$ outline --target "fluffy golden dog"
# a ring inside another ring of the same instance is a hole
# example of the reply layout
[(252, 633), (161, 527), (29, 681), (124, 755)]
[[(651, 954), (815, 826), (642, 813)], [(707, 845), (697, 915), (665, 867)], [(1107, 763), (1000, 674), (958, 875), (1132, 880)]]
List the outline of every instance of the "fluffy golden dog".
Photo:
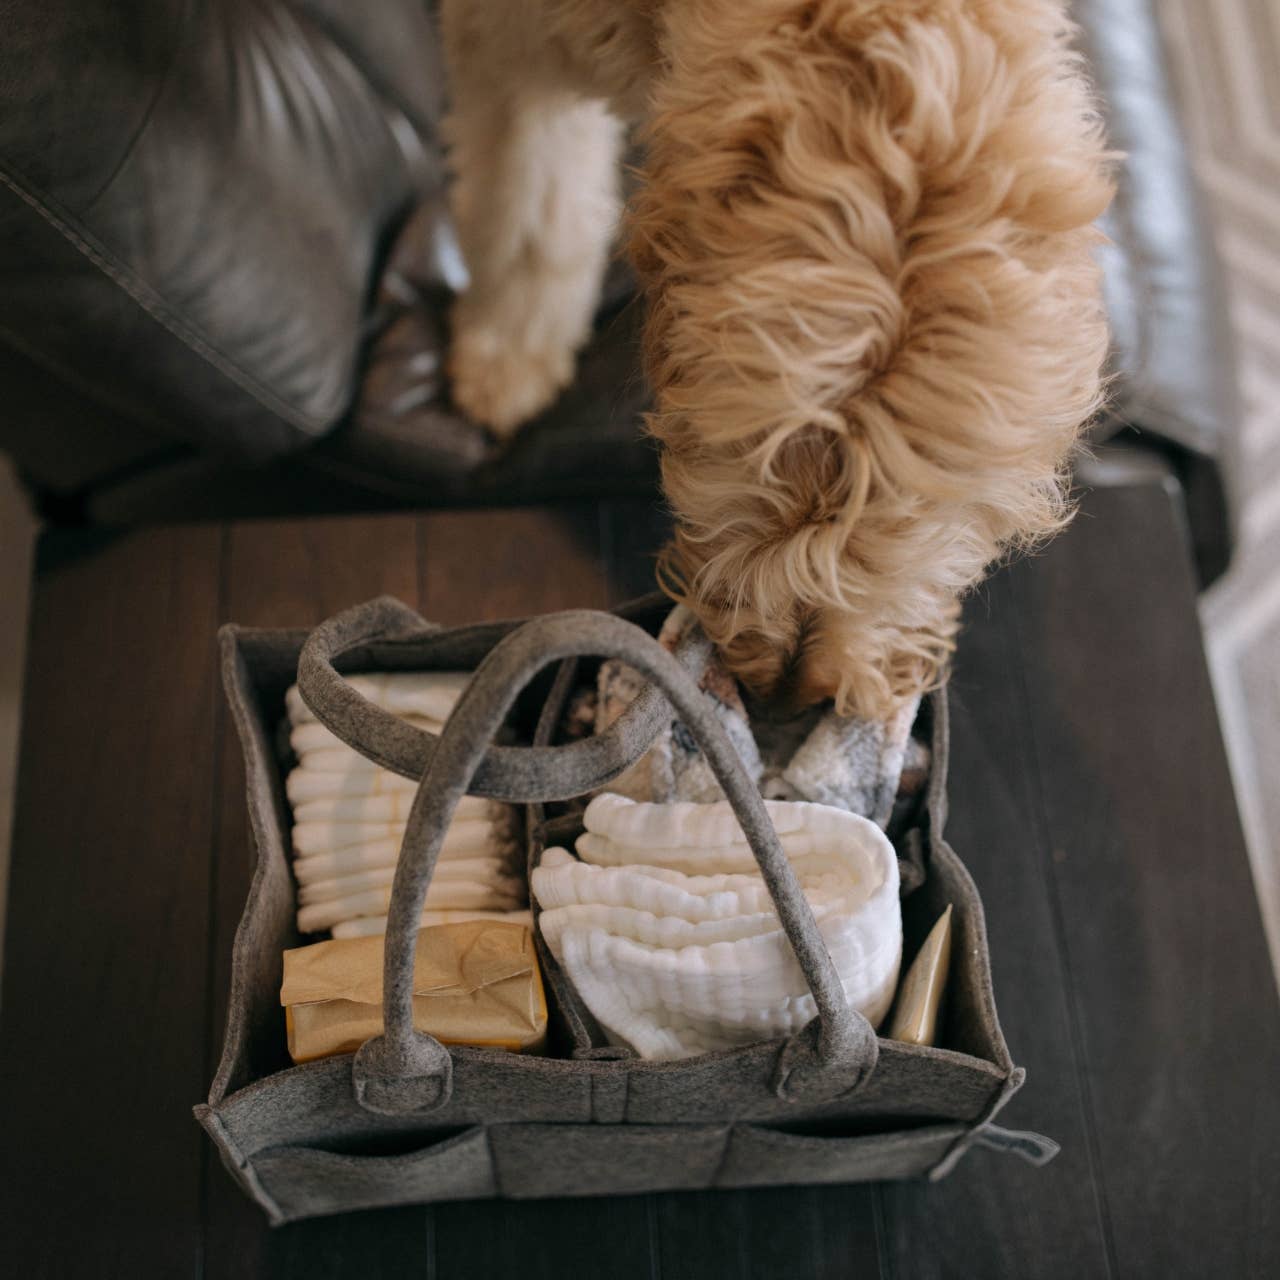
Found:
[(646, 363), (656, 402), (648, 426), (661, 445), (664, 486), (678, 525), (660, 566), (667, 588), (695, 611), (735, 672), (758, 695), (803, 703), (833, 696), (844, 709), (881, 716), (941, 677), (954, 643), (959, 598), (998, 558), (1050, 535), (1066, 520), (1065, 469), (1080, 427), (1096, 409), (1107, 342), (1092, 226), (1111, 196), (1102, 131), (1058, 0), (449, 0), (443, 10), (451, 79), (455, 207), (473, 284), (456, 306), (451, 369), (458, 404), (503, 434), (545, 405), (572, 376), (574, 354), (586, 336), (619, 207), (617, 168), (625, 121), (640, 121), (647, 155), (628, 217), (629, 249), (648, 301)]

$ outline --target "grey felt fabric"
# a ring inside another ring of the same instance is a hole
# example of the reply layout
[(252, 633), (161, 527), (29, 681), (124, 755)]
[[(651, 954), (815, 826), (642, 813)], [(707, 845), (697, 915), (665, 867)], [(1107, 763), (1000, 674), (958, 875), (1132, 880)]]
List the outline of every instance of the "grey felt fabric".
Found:
[[(746, 773), (711, 705), (678, 661), (637, 625), (601, 612), (578, 610), (535, 619), (501, 640), (483, 660), (455, 707), (431, 757), (409, 815), (388, 918), (384, 988), (385, 1035), (361, 1046), (353, 1067), (358, 1096), (370, 1109), (393, 1113), (441, 1106), (449, 1100), (451, 1058), (435, 1040), (412, 1029), (413, 959), (419, 919), (437, 856), (456, 804), (468, 788), (518, 693), (548, 662), (579, 655), (606, 654), (623, 658), (668, 698), (700, 748), (737, 815), (817, 1005), (817, 1025), (789, 1041), (779, 1057), (774, 1088), (783, 1096), (822, 1100), (854, 1091), (874, 1070), (878, 1042), (867, 1020), (846, 1002), (839, 977), (791, 865), (783, 853), (755, 783)], [(599, 744), (594, 737), (576, 745), (589, 750)]]
[[(441, 632), (393, 597), (383, 597), (335, 616), (313, 631), (300, 655), (296, 680), (303, 697), (318, 719), (345, 742), (384, 767), (410, 778), (422, 778), (436, 749), (436, 736), (410, 725), (367, 701), (340, 677), (338, 666), (347, 671), (425, 667), (440, 669), (474, 667), (498, 640), (521, 625), (518, 621)], [(531, 746), (513, 748), (488, 745), (470, 781), (470, 793), (508, 801), (568, 799), (599, 788), (624, 771), (645, 751), (669, 716), (669, 707), (657, 688), (650, 688), (608, 731), (589, 741), (559, 747)], [(677, 657), (692, 671), (700, 670), (709, 655), (710, 647), (700, 635), (682, 647)]]
[[(223, 1053), (207, 1101), (195, 1110), (233, 1176), (274, 1222), (377, 1205), (492, 1196), (523, 1197), (870, 1179), (944, 1173), (974, 1142), (1042, 1159), (1053, 1145), (1035, 1135), (1010, 1135), (989, 1122), (1021, 1083), (996, 1020), (981, 903), (967, 872), (941, 835), (946, 814), (947, 712), (945, 694), (931, 695), (922, 710), (932, 739), (933, 773), (911, 829), (924, 872), (920, 887), (903, 901), (908, 950), (947, 903), (952, 903), (955, 941), (942, 1048), (925, 1048), (874, 1039), (831, 997), (830, 963), (750, 782), (705, 719), (688, 672), (702, 659), (695, 653), (674, 658), (616, 616), (577, 611), (520, 633), (518, 623), (441, 630), (383, 599), (327, 623), (312, 674), (303, 691), (327, 723), (366, 754), (427, 775), (398, 876), (388, 947), (392, 1014), (417, 890), (429, 880), (433, 849), (454, 802), (488, 770), (490, 793), (529, 799), (530, 858), (540, 857), (548, 828), (542, 803), (567, 792), (554, 773), (566, 759), (584, 793), (633, 760), (674, 713), (696, 732), (740, 813), (783, 920), (821, 999), (822, 1016), (797, 1037), (676, 1062), (645, 1062), (606, 1045), (543, 950), (555, 1056), (526, 1057), (438, 1043), (401, 1028), (391, 1049), (290, 1066), (278, 998), (282, 951), (306, 941), (296, 934), (282, 770), (270, 744), (308, 638), (304, 632), (223, 628), (223, 680), (244, 751), (250, 820), (258, 859), (232, 956), (232, 985)], [(346, 698), (338, 670), (483, 667), (486, 673), (460, 702), (439, 743), (407, 738)], [(624, 656), (658, 682), (645, 712), (598, 754), (548, 745), (580, 654)], [(492, 731), (534, 671), (566, 656), (522, 747), (492, 748)], [(653, 632), (666, 610), (659, 598), (624, 608), (627, 616)]]

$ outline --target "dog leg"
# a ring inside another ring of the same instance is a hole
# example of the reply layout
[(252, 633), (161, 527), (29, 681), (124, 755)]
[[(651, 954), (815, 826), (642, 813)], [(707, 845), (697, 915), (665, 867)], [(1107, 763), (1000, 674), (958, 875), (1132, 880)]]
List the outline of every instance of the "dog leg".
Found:
[(454, 401), (466, 414), (504, 437), (546, 406), (572, 378), (575, 354), (587, 337), (619, 211), (618, 168), (622, 126), (602, 102), (535, 82), (521, 84), (517, 70), (508, 67), (502, 76), (484, 77), (473, 64), (455, 76), (453, 113), (449, 125), (454, 172), (453, 205), (471, 284), (453, 308), (450, 368)]

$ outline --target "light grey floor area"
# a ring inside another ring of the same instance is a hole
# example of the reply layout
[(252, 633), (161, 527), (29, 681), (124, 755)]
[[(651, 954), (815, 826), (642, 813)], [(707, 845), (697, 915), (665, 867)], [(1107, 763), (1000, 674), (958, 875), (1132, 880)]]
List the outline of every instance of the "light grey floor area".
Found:
[(1245, 411), (1241, 542), (1231, 573), (1203, 598), (1201, 613), (1208, 656), (1274, 964), (1280, 975), (1280, 4), (1272, 0), (1160, 0), (1159, 9), (1196, 170), (1207, 197), (1230, 289)]
[(3, 955), (6, 894), (17, 750), (21, 711), (21, 696), (29, 596), (30, 562), (36, 526), (6, 459), (0, 456), (0, 959)]

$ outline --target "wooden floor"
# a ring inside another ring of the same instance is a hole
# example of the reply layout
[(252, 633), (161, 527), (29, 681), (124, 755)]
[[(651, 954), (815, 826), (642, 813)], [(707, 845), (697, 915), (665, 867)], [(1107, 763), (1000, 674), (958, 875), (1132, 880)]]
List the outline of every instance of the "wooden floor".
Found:
[(0, 952), (2, 956), (17, 749), (21, 711), (30, 574), (30, 557), (36, 534), (36, 521), (7, 459), (0, 454)]
[(998, 1005), (1013, 1055), (1030, 1077), (1000, 1122), (1043, 1131), (1062, 1142), (1062, 1156), (1043, 1170), (977, 1151), (946, 1182), (657, 1195), (614, 1200), (462, 1204), (359, 1214), (271, 1230), (225, 1175), (189, 1109), (205, 1095), (219, 1050), (231, 945), (251, 864), (238, 751), (215, 680), (214, 631), (223, 619), (264, 626), (310, 624), (353, 602), (390, 591), (442, 623), (618, 601), (648, 588), (659, 520), (641, 505), (236, 524), (146, 531), (90, 547), (44, 542), (34, 601), (0, 1029), (0, 1221), (6, 1273), (26, 1277), (608, 1277), (612, 1280), (697, 1277), (1274, 1277), (1280, 1271), (1280, 1017), (1206, 674), (1176, 499), (1158, 483), (1095, 492), (1075, 526), (1042, 557), (999, 575), (969, 607), (955, 677), (951, 841), (973, 871), (987, 906)]

